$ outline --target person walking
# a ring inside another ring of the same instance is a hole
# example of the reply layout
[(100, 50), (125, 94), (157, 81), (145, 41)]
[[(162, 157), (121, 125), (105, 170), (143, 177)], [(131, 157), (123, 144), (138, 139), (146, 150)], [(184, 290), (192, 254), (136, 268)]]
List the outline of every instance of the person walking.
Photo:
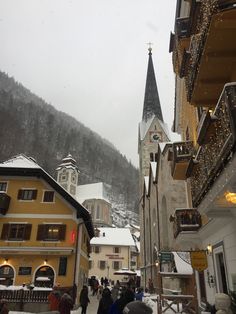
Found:
[(127, 304), (130, 302), (134, 301), (134, 294), (132, 290), (128, 288), (121, 292), (121, 297), (115, 301), (112, 305), (110, 309), (109, 314), (122, 314), (125, 306)]
[(60, 314), (70, 314), (70, 312), (73, 308), (73, 302), (72, 298), (68, 293), (64, 293), (62, 296), (58, 306), (58, 311), (59, 309)]
[(135, 294), (135, 300), (142, 301), (144, 295), (143, 290), (143, 288), (138, 288), (136, 293)]
[(88, 295), (88, 287), (85, 285), (84, 285), (81, 291), (79, 300), (81, 308), (82, 308), (81, 314), (86, 314), (88, 303), (90, 303), (90, 301)]
[(109, 288), (104, 288), (103, 292), (102, 293), (102, 297), (99, 303), (98, 310), (97, 309), (97, 314), (109, 314), (110, 309), (113, 303), (113, 300), (111, 296), (111, 290), (110, 292)]
[(49, 310), (52, 311), (58, 311), (59, 307), (60, 300), (61, 298), (61, 294), (56, 285), (55, 287), (54, 285), (53, 289), (48, 296), (49, 306)]

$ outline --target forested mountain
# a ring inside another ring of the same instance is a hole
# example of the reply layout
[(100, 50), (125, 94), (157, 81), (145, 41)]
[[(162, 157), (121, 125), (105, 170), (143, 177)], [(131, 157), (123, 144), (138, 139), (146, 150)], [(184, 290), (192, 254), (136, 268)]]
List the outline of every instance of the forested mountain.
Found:
[(62, 112), (58, 111), (52, 106), (48, 104), (40, 98), (33, 94), (27, 89), (4, 73), (0, 71), (0, 132), (1, 136), (0, 147), (0, 161), (3, 161), (19, 153), (34, 157), (41, 166), (53, 176), (55, 177), (55, 169), (64, 157), (69, 153), (76, 159), (80, 172), (79, 184), (84, 184), (102, 181), (112, 186), (113, 198), (115, 194), (119, 200), (123, 199), (125, 210), (137, 211), (138, 183), (138, 170), (110, 143), (72, 117)]

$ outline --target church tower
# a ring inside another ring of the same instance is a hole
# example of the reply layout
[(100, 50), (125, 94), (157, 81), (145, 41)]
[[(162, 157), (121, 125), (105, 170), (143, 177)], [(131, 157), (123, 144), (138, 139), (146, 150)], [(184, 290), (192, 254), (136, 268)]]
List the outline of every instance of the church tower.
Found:
[(56, 168), (57, 174), (57, 182), (74, 197), (76, 197), (77, 188), (79, 173), (80, 173), (76, 164), (76, 160), (70, 155), (72, 154), (68, 154), (68, 156), (63, 159), (62, 158), (62, 163)]
[(156, 161), (158, 149), (158, 142), (169, 142), (168, 130), (167, 125), (164, 123), (163, 118), (160, 102), (156, 81), (152, 57), (152, 49), (153, 48), (149, 47), (148, 67), (147, 71), (145, 92), (143, 110), (142, 120), (139, 124), (139, 133), (138, 148), (139, 158), (140, 180), (140, 190), (142, 187), (144, 177), (149, 175), (149, 171), (150, 161)]

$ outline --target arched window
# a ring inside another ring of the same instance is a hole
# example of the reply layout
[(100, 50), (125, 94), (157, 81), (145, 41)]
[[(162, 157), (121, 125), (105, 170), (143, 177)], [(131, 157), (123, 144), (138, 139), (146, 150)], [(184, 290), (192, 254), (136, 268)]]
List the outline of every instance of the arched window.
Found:
[(44, 265), (46, 266), (42, 266), (36, 271), (35, 276), (34, 285), (37, 287), (49, 287), (49, 288), (53, 287), (54, 283), (54, 279), (55, 275), (53, 270), (50, 266)]
[(8, 286), (13, 285), (14, 277), (14, 270), (11, 266), (7, 265), (4, 265), (0, 267), (0, 285), (3, 285)]

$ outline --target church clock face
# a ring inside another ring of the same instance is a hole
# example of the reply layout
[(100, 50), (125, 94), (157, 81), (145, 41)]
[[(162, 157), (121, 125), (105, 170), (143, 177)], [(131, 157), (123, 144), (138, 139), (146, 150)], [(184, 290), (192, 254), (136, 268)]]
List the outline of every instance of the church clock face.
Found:
[(159, 142), (161, 138), (161, 134), (158, 132), (150, 132), (150, 141), (153, 142)]

